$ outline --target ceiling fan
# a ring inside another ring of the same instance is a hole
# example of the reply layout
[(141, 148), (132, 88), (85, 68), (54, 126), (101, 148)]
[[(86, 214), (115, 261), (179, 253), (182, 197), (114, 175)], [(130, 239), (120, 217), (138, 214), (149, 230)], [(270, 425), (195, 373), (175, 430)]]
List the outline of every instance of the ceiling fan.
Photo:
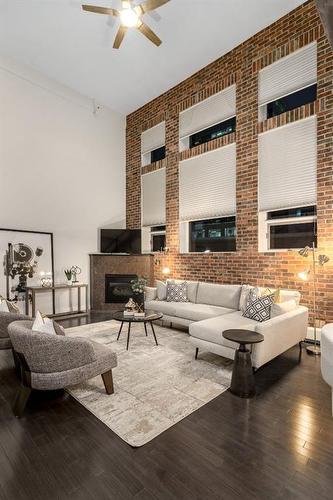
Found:
[(128, 0), (126, 1), (122, 1), (122, 9), (118, 10), (113, 8), (101, 7), (90, 5), (82, 5), (82, 9), (86, 11), (118, 17), (120, 18), (120, 25), (114, 41), (113, 48), (118, 49), (122, 42), (126, 33), (129, 28), (135, 28), (148, 38), (153, 43), (158, 47), (162, 42), (158, 36), (142, 21), (142, 16), (148, 12), (154, 10), (171, 0), (146, 0), (142, 3), (138, 5), (133, 5), (132, 0)]

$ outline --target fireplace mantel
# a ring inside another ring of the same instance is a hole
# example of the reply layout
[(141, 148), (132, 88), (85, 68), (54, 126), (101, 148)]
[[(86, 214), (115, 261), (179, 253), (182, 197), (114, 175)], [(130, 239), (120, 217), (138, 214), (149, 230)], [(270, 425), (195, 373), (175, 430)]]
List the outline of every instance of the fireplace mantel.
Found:
[(105, 303), (105, 275), (116, 274), (144, 276), (147, 280), (149, 286), (153, 285), (154, 275), (154, 258), (152, 254), (137, 254), (133, 255), (117, 254), (91, 253), (90, 255), (90, 305), (92, 310), (97, 311), (111, 311), (117, 309), (121, 309), (121, 305), (114, 303)]

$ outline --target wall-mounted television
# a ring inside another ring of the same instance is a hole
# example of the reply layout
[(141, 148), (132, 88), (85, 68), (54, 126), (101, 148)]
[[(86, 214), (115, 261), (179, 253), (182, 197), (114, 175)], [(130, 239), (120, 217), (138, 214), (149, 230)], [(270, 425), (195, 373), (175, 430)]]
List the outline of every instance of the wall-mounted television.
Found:
[(141, 254), (141, 230), (125, 229), (101, 229), (100, 234), (100, 250), (102, 253)]

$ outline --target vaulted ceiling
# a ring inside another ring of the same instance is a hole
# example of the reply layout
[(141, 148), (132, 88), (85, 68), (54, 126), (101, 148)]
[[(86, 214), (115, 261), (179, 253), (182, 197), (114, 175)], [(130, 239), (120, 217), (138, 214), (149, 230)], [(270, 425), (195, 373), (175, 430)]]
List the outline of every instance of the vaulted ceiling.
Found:
[[(119, 25), (118, 19), (82, 11), (79, 0), (0, 0), (0, 53), (32, 67), (48, 76), (117, 111), (126, 114), (136, 109), (192, 74), (301, 4), (305, 0), (172, 0), (151, 14), (145, 14), (144, 21), (156, 32), (163, 42), (160, 47), (153, 46), (141, 33), (134, 30), (128, 32), (120, 49), (116, 50), (111, 47)], [(121, 0), (90, 0), (90, 4), (119, 8)]]

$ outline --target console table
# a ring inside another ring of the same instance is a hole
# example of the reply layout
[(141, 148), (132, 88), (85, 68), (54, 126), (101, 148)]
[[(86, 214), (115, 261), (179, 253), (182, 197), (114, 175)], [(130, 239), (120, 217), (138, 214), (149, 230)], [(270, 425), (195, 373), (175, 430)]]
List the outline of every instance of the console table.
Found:
[[(25, 311), (26, 315), (29, 315), (29, 300), (31, 296), (31, 316), (35, 318), (36, 310), (36, 296), (41, 293), (52, 293), (53, 297), (53, 313), (47, 316), (51, 317), (63, 319), (88, 315), (88, 284), (82, 283), (76, 283), (71, 285), (65, 284), (59, 284), (49, 287), (35, 286), (26, 288), (25, 297)], [(77, 289), (78, 310), (72, 311), (56, 313), (54, 296), (56, 291), (61, 290), (72, 290)], [(81, 307), (81, 290), (83, 289), (85, 293), (85, 308), (84, 311)]]

